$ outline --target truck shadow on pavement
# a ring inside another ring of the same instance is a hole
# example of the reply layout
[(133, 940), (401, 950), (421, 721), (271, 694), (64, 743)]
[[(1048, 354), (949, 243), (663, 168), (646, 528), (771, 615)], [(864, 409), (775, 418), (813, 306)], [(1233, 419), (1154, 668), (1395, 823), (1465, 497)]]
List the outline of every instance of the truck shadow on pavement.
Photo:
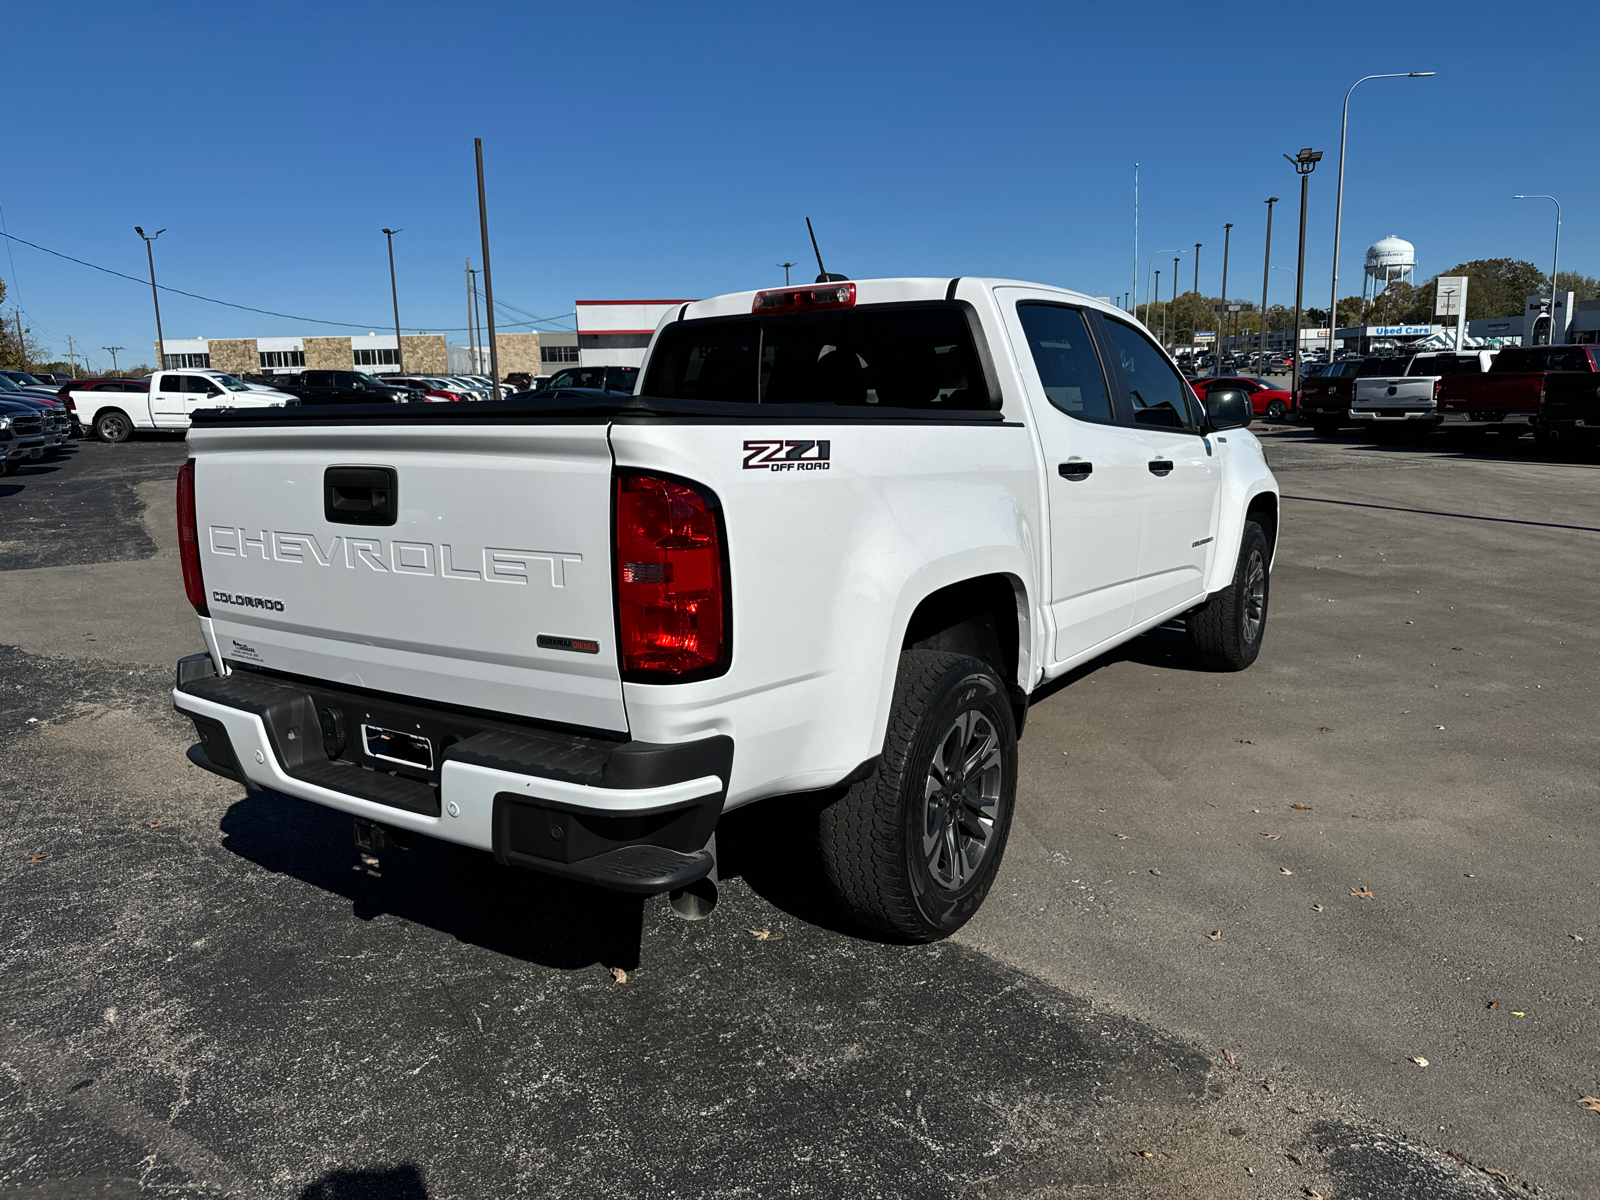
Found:
[(386, 1168), (330, 1171), (306, 1186), (299, 1195), (298, 1200), (428, 1200), (429, 1194), (422, 1174), (415, 1165), (408, 1163), (396, 1167)]
[(223, 817), (224, 848), (270, 871), (296, 878), (349, 901), (352, 915), (365, 922), (386, 914), (423, 925), (499, 954), (565, 971), (601, 964), (633, 970), (639, 963), (644, 898), (579, 884), (496, 863), (489, 853), (429, 838), (419, 838), (411, 849), (389, 848), (372, 867), (357, 852), (348, 815), (280, 794), (251, 792), (234, 803)]

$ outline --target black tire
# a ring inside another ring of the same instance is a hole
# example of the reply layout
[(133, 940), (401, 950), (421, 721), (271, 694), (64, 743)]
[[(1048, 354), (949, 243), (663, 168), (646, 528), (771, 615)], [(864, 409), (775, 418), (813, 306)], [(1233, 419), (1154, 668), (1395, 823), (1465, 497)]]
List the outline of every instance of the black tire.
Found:
[[(991, 666), (973, 657), (941, 651), (911, 650), (902, 654), (883, 752), (876, 769), (820, 814), (819, 847), (826, 872), (842, 904), (864, 924), (908, 941), (930, 942), (955, 932), (977, 911), (995, 878), (1005, 847), (1014, 806), (1017, 766), (1017, 733), (1005, 685)], [(963, 759), (959, 771), (935, 770), (936, 755), (941, 762)], [(986, 770), (965, 774), (980, 754)], [(931, 826), (931, 850), (923, 850)]]
[(1264, 634), (1270, 595), (1269, 549), (1263, 529), (1253, 521), (1246, 521), (1235, 571), (1229, 586), (1189, 613), (1186, 621), (1188, 648), (1197, 666), (1218, 671), (1242, 671), (1257, 659)]
[(103, 442), (115, 444), (128, 440), (133, 430), (132, 422), (126, 414), (117, 409), (105, 409), (96, 415), (93, 428), (96, 438)]
[(1315, 435), (1320, 438), (1329, 439), (1337, 436), (1340, 429), (1339, 423), (1335, 421), (1319, 420), (1313, 420), (1312, 424)]
[(1281, 420), (1285, 418), (1288, 410), (1286, 404), (1280, 400), (1273, 400), (1268, 403), (1265, 414), (1268, 419), (1277, 420)]

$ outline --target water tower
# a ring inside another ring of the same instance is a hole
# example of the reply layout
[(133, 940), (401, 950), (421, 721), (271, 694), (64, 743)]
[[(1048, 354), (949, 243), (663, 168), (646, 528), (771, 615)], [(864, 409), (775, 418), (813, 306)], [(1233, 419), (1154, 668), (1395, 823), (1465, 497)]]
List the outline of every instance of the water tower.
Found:
[(1415, 249), (1412, 243), (1391, 235), (1370, 246), (1366, 252), (1364, 270), (1365, 274), (1363, 298), (1369, 303), (1385, 290), (1391, 282), (1409, 280), (1416, 266)]

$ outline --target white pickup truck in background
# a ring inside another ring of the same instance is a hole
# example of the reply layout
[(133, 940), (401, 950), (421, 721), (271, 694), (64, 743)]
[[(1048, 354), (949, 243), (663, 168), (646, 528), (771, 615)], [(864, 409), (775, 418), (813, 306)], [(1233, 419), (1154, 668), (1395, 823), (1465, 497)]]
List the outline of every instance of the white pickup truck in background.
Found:
[[(670, 892), (681, 915), (704, 915), (715, 898), (715, 826), (726, 809), (832, 788), (817, 834), (825, 867), (843, 902), (860, 920), (903, 939), (941, 938), (968, 920), (990, 887), (1005, 847), (1017, 781), (1017, 742), (1032, 694), (1048, 681), (1161, 623), (1183, 618), (1196, 661), (1219, 671), (1247, 668), (1263, 643), (1279, 502), (1243, 393), (1213, 389), (1204, 408), (1157, 344), (1122, 311), (1070, 290), (1005, 280), (907, 278), (828, 283), (722, 296), (674, 307), (654, 333), (636, 396), (575, 389), (480, 404), (199, 412), (177, 488), (183, 576), (209, 651), (179, 662), (173, 701), (198, 728), (190, 760), (251, 789), (267, 789), (352, 813), (363, 845), (427, 835), (490, 851), (501, 862), (643, 894)], [(809, 844), (771, 846), (777, 856), (809, 852)]]
[[(221, 407), (246, 408), (280, 407), (299, 402), (290, 394), (248, 383), (225, 373), (207, 369), (178, 369), (156, 372), (148, 378), (148, 390), (79, 389), (66, 392), (65, 402), (84, 431), (106, 442), (123, 442), (136, 430), (183, 430), (189, 427), (193, 413), (201, 409)], [(128, 386), (147, 381), (114, 381)]]
[(1488, 371), (1497, 350), (1432, 351), (1415, 354), (1408, 360), (1397, 358), (1395, 364), (1404, 368), (1398, 375), (1357, 376), (1349, 412), (1352, 421), (1362, 424), (1372, 433), (1387, 432), (1402, 426), (1436, 427), (1442, 421), (1436, 408), (1440, 382), (1445, 375), (1482, 373)]

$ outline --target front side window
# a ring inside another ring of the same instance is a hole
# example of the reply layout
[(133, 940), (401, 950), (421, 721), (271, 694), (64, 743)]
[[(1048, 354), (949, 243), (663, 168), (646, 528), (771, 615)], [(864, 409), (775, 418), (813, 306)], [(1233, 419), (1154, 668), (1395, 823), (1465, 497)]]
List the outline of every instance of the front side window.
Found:
[(1129, 394), (1134, 423), (1146, 426), (1183, 429), (1188, 427), (1188, 409), (1184, 383), (1153, 343), (1131, 327), (1115, 320), (1106, 320), (1110, 335), (1119, 355)]
[(1054, 407), (1067, 414), (1084, 420), (1109, 421), (1113, 419), (1109, 391), (1083, 315), (1079, 310), (1044, 303), (1025, 303), (1018, 306), (1018, 318), (1026, 333), (1029, 347), (1046, 396)]

